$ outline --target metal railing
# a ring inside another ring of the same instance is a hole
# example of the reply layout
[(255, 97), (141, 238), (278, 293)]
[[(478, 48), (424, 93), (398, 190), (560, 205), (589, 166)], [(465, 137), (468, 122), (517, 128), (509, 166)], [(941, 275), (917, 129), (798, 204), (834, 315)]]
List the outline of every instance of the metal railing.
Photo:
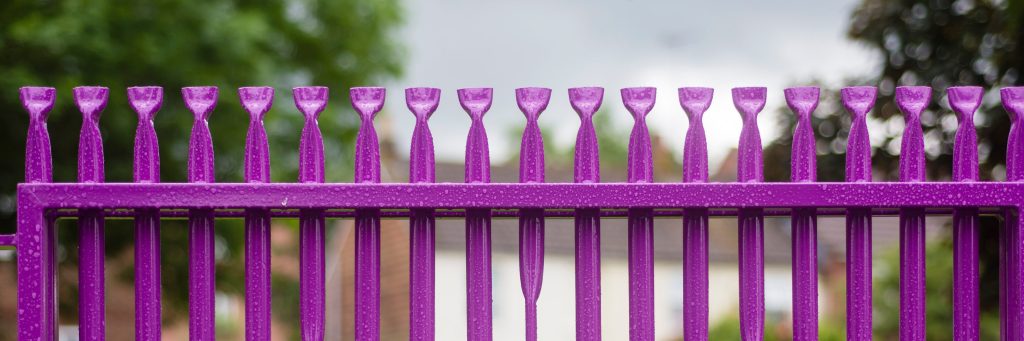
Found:
[(956, 340), (979, 339), (978, 214), (1003, 214), (1000, 269), (1001, 336), (1006, 340), (1024, 340), (1024, 237), (1020, 212), (1024, 199), (1024, 88), (1003, 88), (1000, 95), (1012, 122), (1007, 150), (1006, 182), (978, 182), (977, 139), (972, 118), (985, 92), (979, 87), (948, 88), (949, 104), (960, 122), (955, 141), (953, 182), (925, 182), (925, 163), (920, 114), (932, 101), (929, 87), (898, 87), (894, 97), (907, 122), (900, 157), (900, 182), (873, 184), (866, 114), (875, 106), (875, 87), (843, 88), (842, 102), (852, 118), (846, 156), (846, 183), (816, 183), (815, 139), (810, 118), (820, 99), (817, 87), (786, 88), (785, 99), (797, 117), (792, 149), (792, 183), (765, 183), (757, 114), (765, 107), (766, 88), (733, 88), (732, 100), (744, 120), (739, 144), (738, 183), (709, 183), (706, 138), (701, 120), (714, 95), (711, 88), (679, 88), (679, 100), (690, 121), (685, 140), (683, 183), (654, 183), (651, 141), (645, 119), (655, 103), (656, 88), (622, 88), (620, 97), (635, 120), (629, 143), (628, 183), (601, 183), (597, 137), (592, 119), (603, 100), (603, 88), (569, 88), (568, 98), (581, 120), (575, 151), (575, 183), (544, 183), (544, 148), (537, 119), (550, 100), (550, 88), (517, 88), (516, 99), (527, 120), (520, 151), (520, 183), (491, 183), (487, 138), (482, 119), (491, 105), (492, 89), (460, 89), (457, 96), (472, 121), (466, 148), (465, 184), (435, 183), (433, 144), (427, 121), (438, 106), (439, 88), (407, 88), (406, 102), (416, 121), (410, 156), (410, 184), (380, 183), (380, 155), (373, 119), (385, 102), (384, 88), (351, 88), (349, 97), (362, 122), (355, 145), (355, 184), (325, 183), (323, 140), (316, 120), (328, 101), (327, 87), (293, 88), (294, 103), (306, 120), (300, 137), (299, 183), (270, 183), (268, 143), (262, 120), (274, 100), (272, 87), (239, 88), (238, 97), (251, 118), (245, 147), (245, 183), (215, 183), (213, 146), (207, 120), (217, 101), (217, 87), (183, 87), (181, 96), (195, 117), (190, 143), (187, 183), (160, 183), (158, 147), (153, 121), (164, 97), (161, 87), (129, 87), (128, 97), (139, 118), (135, 146), (134, 183), (104, 183), (103, 151), (98, 122), (107, 101), (107, 87), (75, 87), (73, 96), (84, 117), (80, 138), (78, 183), (54, 183), (46, 118), (57, 96), (54, 88), (23, 87), (20, 96), (30, 118), (26, 155), (26, 181), (18, 186), (16, 235), (0, 235), (0, 245), (16, 246), (18, 268), (18, 334), (20, 340), (53, 340), (57, 331), (55, 219), (77, 216), (80, 232), (79, 298), (80, 338), (87, 340), (104, 340), (104, 218), (118, 216), (135, 218), (135, 336), (141, 341), (161, 338), (160, 217), (186, 217), (189, 221), (189, 333), (192, 340), (214, 340), (214, 221), (219, 217), (245, 217), (245, 334), (248, 341), (270, 338), (271, 285), (270, 222), (273, 217), (299, 217), (301, 336), (307, 340), (323, 340), (325, 319), (325, 220), (329, 217), (355, 218), (355, 339), (380, 339), (380, 218), (407, 216), (410, 222), (410, 340), (434, 340), (434, 223), (438, 217), (465, 217), (468, 340), (491, 340), (491, 217), (518, 217), (520, 229), (520, 275), (526, 310), (526, 340), (537, 340), (536, 305), (542, 284), (545, 217), (575, 218), (577, 340), (601, 339), (600, 224), (602, 216), (628, 218), (629, 334), (632, 340), (654, 339), (653, 220), (662, 217), (682, 217), (684, 245), (683, 329), (686, 340), (708, 340), (708, 220), (711, 215), (738, 217), (741, 333), (744, 340), (761, 340), (764, 332), (764, 216), (792, 216), (794, 340), (817, 340), (818, 330), (817, 215), (847, 216), (847, 339), (871, 340), (871, 218), (874, 213), (900, 215), (900, 334), (902, 340), (925, 340), (925, 216), (953, 213), (954, 263), (953, 335)]

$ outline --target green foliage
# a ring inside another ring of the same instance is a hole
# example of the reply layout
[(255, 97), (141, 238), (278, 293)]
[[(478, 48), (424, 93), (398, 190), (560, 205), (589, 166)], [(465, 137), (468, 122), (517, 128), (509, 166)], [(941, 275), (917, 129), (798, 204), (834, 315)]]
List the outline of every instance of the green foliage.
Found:
[[(741, 340), (740, 329), (740, 321), (738, 316), (733, 315), (715, 324), (709, 331), (709, 335), (708, 340)], [(790, 321), (782, 321), (767, 327), (764, 334), (764, 341), (775, 341), (792, 340), (792, 330), (789, 329)], [(826, 322), (819, 324), (819, 341), (838, 341), (845, 340), (845, 331), (840, 327)]]
[[(27, 85), (56, 86), (59, 99), (49, 117), (56, 182), (75, 181), (78, 134), (81, 118), (72, 102), (71, 87), (82, 85), (102, 85), (111, 88), (110, 102), (100, 123), (106, 151), (107, 181), (131, 182), (132, 149), (136, 118), (126, 101), (126, 86), (159, 85), (165, 88), (165, 102), (154, 123), (161, 141), (162, 181), (185, 182), (188, 139), (193, 117), (183, 106), (179, 88), (194, 85), (215, 85), (221, 87), (219, 104), (210, 120), (216, 155), (217, 181), (225, 182), (240, 181), (247, 116), (239, 106), (235, 88), (248, 85), (271, 85), (277, 88), (277, 104), (266, 117), (274, 181), (295, 181), (298, 141), (303, 120), (291, 102), (290, 87), (301, 85), (330, 85), (333, 99), (320, 120), (325, 140), (328, 181), (350, 180), (353, 141), (358, 120), (347, 102), (347, 87), (366, 84), (400, 73), (399, 49), (390, 37), (401, 16), (397, 0), (276, 0), (254, 1), (228, 0), (164, 0), (144, 1), (80, 0), (57, 1), (11, 0), (0, 2), (0, 111), (0, 143), (6, 146), (0, 153), (0, 229), (14, 226), (14, 185), (22, 180), (27, 117), (18, 100), (18, 88)], [(163, 274), (166, 287), (170, 313), (184, 309), (187, 296), (187, 230), (181, 220), (164, 223)], [(216, 229), (227, 247), (227, 254), (218, 267), (218, 289), (238, 292), (241, 286), (241, 226), (238, 221), (226, 221)], [(107, 231), (107, 257), (116, 257), (130, 250), (132, 235), (130, 221), (109, 223)], [(77, 263), (75, 228), (61, 228), (63, 252), (70, 264)], [(62, 313), (74, 314), (74, 309), (62, 309)], [(128, 272), (117, 278), (132, 278)]]

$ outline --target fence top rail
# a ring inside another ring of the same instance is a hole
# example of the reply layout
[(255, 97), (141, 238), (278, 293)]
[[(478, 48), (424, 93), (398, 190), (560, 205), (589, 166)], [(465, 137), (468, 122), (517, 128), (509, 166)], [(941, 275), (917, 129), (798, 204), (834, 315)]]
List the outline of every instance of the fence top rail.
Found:
[(1024, 203), (1024, 183), (991, 182), (894, 183), (648, 183), (638, 184), (616, 183), (474, 183), (404, 184), (333, 183), (325, 184), (274, 183), (261, 184), (243, 183), (199, 184), (175, 183), (101, 183), (89, 184), (67, 183), (23, 183), (18, 186), (18, 206), (29, 205), (44, 209), (85, 208), (271, 208), (287, 209), (310, 208), (668, 208), (705, 207), (711, 208), (748, 207), (1018, 207)]

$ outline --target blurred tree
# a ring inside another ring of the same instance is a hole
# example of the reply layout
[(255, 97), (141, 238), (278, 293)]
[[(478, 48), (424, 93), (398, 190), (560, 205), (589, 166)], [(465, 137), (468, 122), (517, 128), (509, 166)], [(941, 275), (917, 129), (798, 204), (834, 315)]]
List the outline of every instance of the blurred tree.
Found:
[[(878, 52), (883, 62), (877, 73), (862, 78), (849, 80), (848, 84), (871, 84), (879, 86), (879, 98), (869, 119), (873, 149), (873, 166), (878, 180), (895, 180), (898, 175), (898, 154), (904, 125), (893, 98), (895, 86), (903, 85), (928, 85), (933, 87), (933, 103), (922, 116), (929, 178), (933, 180), (948, 180), (951, 175), (953, 139), (958, 124), (945, 98), (946, 87), (957, 85), (978, 85), (990, 89), (1019, 84), (1019, 74), (1024, 68), (1024, 26), (1024, 0), (862, 0), (852, 13), (849, 30), (850, 38)], [(819, 175), (819, 181), (842, 181), (846, 143), (850, 125), (849, 116), (839, 103), (838, 89), (823, 89), (822, 102), (812, 121), (816, 128)], [(1001, 180), (1005, 175), (1005, 152), (1010, 120), (999, 104), (997, 92), (990, 91), (976, 117), (981, 175), (984, 180)], [(949, 257), (949, 245), (942, 245), (944, 256), (929, 257), (929, 280), (929, 340), (947, 340), (951, 334), (951, 269), (942, 265), (945, 257)], [(998, 249), (997, 220), (982, 219), (981, 259), (982, 279), (981, 297), (985, 320), (998, 313)], [(877, 338), (885, 340), (898, 338), (898, 308), (892, 299), (898, 292), (898, 271), (889, 271), (878, 279), (876, 292), (888, 301), (876, 301), (876, 306)], [(784, 134), (765, 149), (767, 178), (773, 181), (788, 181), (791, 136)], [(792, 131), (794, 118), (788, 108), (779, 108), (782, 131)], [(898, 269), (898, 262), (890, 264), (894, 269)]]
[[(301, 85), (330, 85), (334, 98), (320, 120), (325, 139), (328, 181), (350, 180), (351, 147), (358, 121), (348, 103), (347, 87), (366, 84), (400, 73), (400, 51), (390, 34), (401, 18), (397, 0), (362, 1), (352, 0), (163, 0), (132, 2), (105, 0), (38, 1), (34, 0), (9, 0), (0, 3), (0, 109), (6, 113), (0, 116), (0, 142), (8, 148), (0, 149), (0, 230), (8, 234), (14, 225), (15, 185), (22, 180), (27, 117), (18, 100), (18, 87), (26, 85), (55, 86), (59, 97), (50, 117), (55, 182), (75, 181), (78, 131), (82, 120), (72, 101), (71, 88), (80, 85), (102, 85), (110, 88), (110, 102), (100, 123), (106, 149), (107, 181), (131, 182), (132, 149), (136, 118), (126, 101), (126, 87), (136, 85), (163, 85), (165, 103), (155, 122), (161, 145), (163, 182), (185, 182), (188, 137), (193, 118), (181, 101), (180, 87), (195, 85), (219, 85), (220, 101), (210, 120), (216, 154), (217, 181), (239, 181), (248, 117), (240, 107), (235, 90), (239, 86), (268, 84), (277, 87), (277, 104), (266, 118), (271, 149), (274, 181), (294, 181), (296, 177), (298, 139), (303, 120), (292, 104), (290, 87)], [(170, 309), (185, 307), (187, 269), (185, 223), (172, 220), (164, 229), (164, 282), (178, 285), (164, 285)], [(218, 290), (240, 291), (242, 274), (240, 265), (241, 228), (218, 228), (218, 232), (227, 246), (223, 268), (218, 269)], [(107, 254), (114, 257), (130, 249), (132, 237), (131, 221), (108, 224)], [(77, 245), (75, 228), (61, 228), (61, 240)], [(77, 250), (68, 249), (61, 252), (69, 263), (77, 263)], [(76, 309), (62, 309), (62, 314), (73, 317)], [(74, 303), (72, 295), (63, 295), (64, 302)], [(117, 277), (131, 280), (130, 274)]]

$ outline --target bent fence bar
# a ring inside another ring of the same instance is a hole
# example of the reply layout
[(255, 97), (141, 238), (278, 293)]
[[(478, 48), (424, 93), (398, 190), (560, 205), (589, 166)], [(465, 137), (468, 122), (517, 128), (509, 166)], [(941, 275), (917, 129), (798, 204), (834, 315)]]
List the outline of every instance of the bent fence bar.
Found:
[(792, 183), (765, 183), (757, 118), (767, 99), (766, 88), (735, 88), (732, 101), (743, 119), (737, 183), (708, 183), (706, 139), (701, 119), (713, 99), (712, 88), (679, 88), (679, 102), (691, 123), (685, 137), (682, 183), (653, 183), (653, 156), (645, 118), (657, 100), (655, 88), (628, 88), (621, 91), (622, 102), (634, 118), (628, 157), (628, 183), (600, 183), (598, 145), (592, 118), (603, 102), (603, 88), (569, 88), (568, 100), (581, 119), (575, 154), (575, 183), (544, 183), (544, 148), (537, 119), (550, 100), (551, 89), (522, 88), (514, 95), (527, 120), (521, 144), (520, 183), (490, 183), (488, 146), (482, 118), (491, 106), (492, 89), (460, 89), (457, 96), (472, 122), (466, 148), (465, 184), (435, 183), (433, 144), (427, 121), (439, 105), (439, 88), (407, 88), (405, 100), (416, 121), (410, 156), (410, 184), (380, 183), (380, 158), (373, 118), (386, 101), (384, 88), (352, 88), (350, 99), (362, 122), (356, 143), (354, 184), (325, 183), (323, 141), (316, 119), (329, 101), (327, 87), (293, 88), (294, 104), (306, 119), (301, 134), (299, 183), (270, 183), (268, 142), (261, 118), (273, 104), (274, 90), (268, 87), (239, 88), (238, 97), (251, 118), (245, 151), (245, 183), (215, 183), (213, 147), (207, 121), (218, 99), (217, 87), (186, 87), (180, 93), (195, 119), (191, 135), (188, 167), (189, 183), (160, 183), (158, 146), (153, 120), (163, 101), (162, 87), (128, 88), (129, 103), (138, 114), (133, 183), (104, 183), (102, 144), (98, 123), (109, 93), (104, 87), (75, 87), (74, 99), (83, 115), (78, 183), (52, 183), (52, 166), (46, 120), (57, 96), (54, 88), (23, 87), (20, 98), (30, 117), (26, 147), (25, 182), (18, 186), (17, 233), (0, 236), (0, 246), (15, 246), (18, 265), (18, 340), (53, 340), (58, 335), (54, 220), (77, 217), (80, 227), (80, 334), (83, 339), (104, 340), (103, 222), (106, 217), (133, 217), (136, 221), (136, 339), (160, 340), (160, 217), (186, 217), (189, 221), (190, 339), (214, 339), (214, 287), (213, 228), (216, 218), (245, 217), (246, 339), (267, 340), (270, 334), (270, 274), (269, 223), (274, 216), (300, 218), (300, 323), (303, 340), (324, 339), (325, 279), (325, 218), (350, 216), (356, 220), (356, 340), (375, 340), (380, 338), (380, 218), (407, 217), (410, 222), (410, 340), (434, 340), (434, 229), (436, 217), (464, 217), (467, 231), (467, 339), (491, 340), (491, 217), (519, 217), (520, 261), (528, 340), (537, 340), (537, 303), (543, 284), (544, 218), (573, 217), (576, 222), (576, 337), (581, 340), (601, 339), (600, 218), (628, 217), (629, 277), (629, 335), (632, 340), (654, 339), (653, 219), (682, 216), (684, 247), (683, 323), (685, 340), (708, 340), (708, 220), (711, 215), (738, 218), (741, 332), (744, 341), (764, 338), (764, 216), (792, 216), (794, 340), (818, 339), (816, 242), (818, 215), (847, 216), (847, 339), (871, 340), (871, 216), (900, 215), (900, 334), (902, 340), (925, 340), (925, 216), (952, 213), (954, 220), (954, 340), (979, 339), (978, 214), (1002, 214), (1000, 278), (1001, 335), (1003, 340), (1024, 340), (1024, 239), (1021, 210), (1024, 202), (1024, 87), (1003, 88), (999, 93), (1012, 122), (1007, 150), (1006, 182), (978, 182), (977, 142), (972, 118), (985, 92), (979, 87), (948, 88), (949, 105), (958, 117), (952, 182), (926, 182), (920, 114), (930, 104), (932, 88), (897, 87), (896, 102), (907, 122), (900, 157), (900, 183), (873, 183), (866, 117), (875, 104), (875, 87), (846, 87), (840, 97), (853, 122), (847, 148), (846, 183), (816, 183), (815, 144), (810, 116), (818, 105), (819, 90), (811, 87), (785, 89), (785, 100), (796, 116), (792, 158)]

